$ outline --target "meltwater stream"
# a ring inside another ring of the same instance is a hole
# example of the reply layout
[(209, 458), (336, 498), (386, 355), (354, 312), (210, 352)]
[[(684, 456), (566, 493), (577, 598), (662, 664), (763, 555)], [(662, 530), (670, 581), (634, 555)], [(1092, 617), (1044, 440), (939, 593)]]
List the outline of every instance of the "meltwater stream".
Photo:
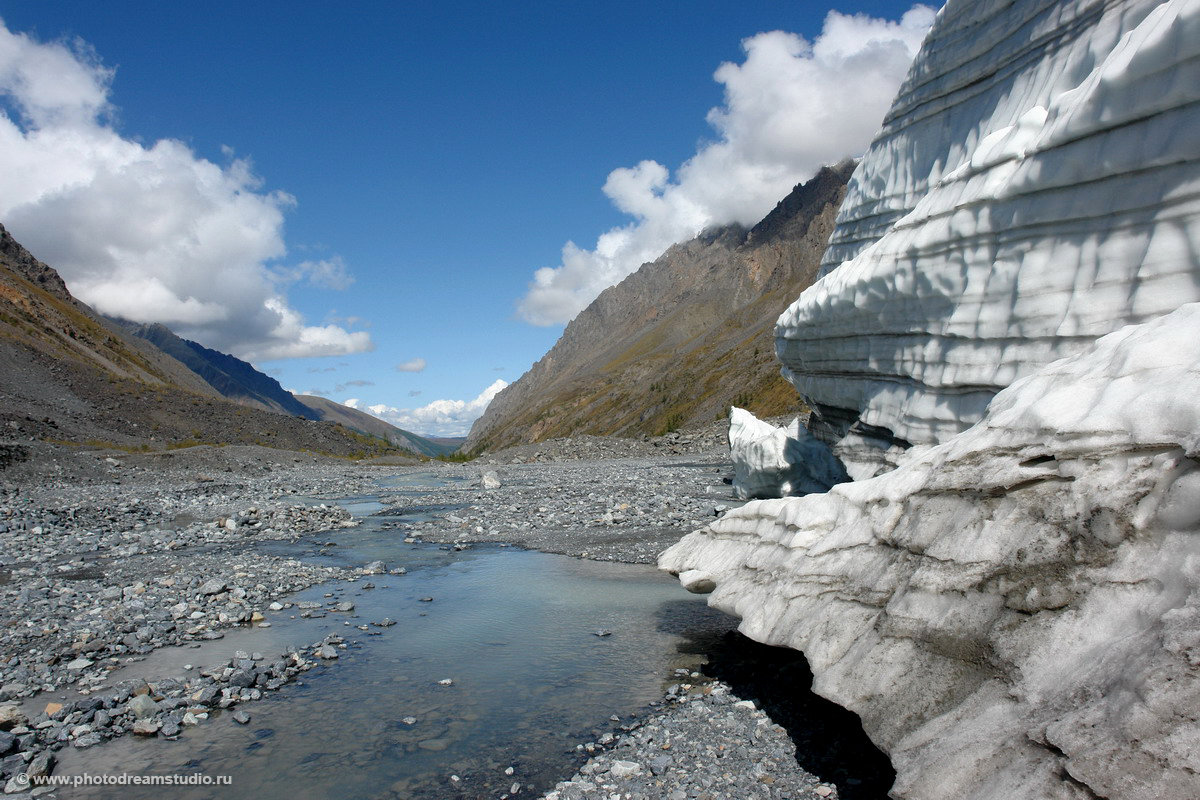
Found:
[[(660, 696), (674, 669), (697, 666), (688, 643), (733, 627), (734, 621), (713, 611), (650, 566), (593, 562), (499, 546), (479, 546), (458, 553), (432, 544), (404, 544), (401, 533), (384, 527), (387, 517), (369, 516), (356, 528), (324, 533), (295, 542), (265, 542), (260, 549), (322, 563), (359, 567), (376, 559), (408, 569), (406, 576), (378, 575), (353, 582), (317, 585), (289, 599), (296, 601), (350, 600), (355, 612), (300, 619), (295, 608), (266, 613), (271, 628), (235, 631), (201, 649), (164, 649), (112, 676), (153, 678), (181, 674), (185, 663), (201, 667), (231, 657), (235, 649), (272, 655), (291, 645), (304, 646), (336, 631), (352, 644), (337, 661), (304, 673), (299, 681), (242, 708), (253, 716), (249, 725), (236, 725), (227, 713), (184, 731), (178, 741), (143, 740), (130, 736), (85, 751), (63, 750), (56, 774), (119, 773), (231, 776), (230, 787), (171, 787), (170, 797), (279, 800), (307, 798), (498, 798), (518, 782), (528, 797), (569, 776), (581, 759), (574, 747), (616, 727), (610, 715), (626, 718)], [(114, 787), (80, 787), (58, 793), (64, 797), (113, 797)], [(375, 498), (359, 497), (344, 504), (367, 515), (381, 508)], [(123, 786), (120, 797), (162, 797), (162, 789)], [(364, 632), (355, 627), (389, 617), (396, 625)]]

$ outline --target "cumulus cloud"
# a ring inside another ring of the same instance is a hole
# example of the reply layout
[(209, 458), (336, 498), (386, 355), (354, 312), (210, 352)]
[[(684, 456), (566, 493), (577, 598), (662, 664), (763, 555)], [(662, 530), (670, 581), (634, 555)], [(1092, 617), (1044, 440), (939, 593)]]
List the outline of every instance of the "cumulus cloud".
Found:
[(72, 292), (101, 312), (141, 322), (162, 322), (184, 336), (249, 360), (356, 353), (372, 349), (369, 334), (335, 325), (309, 326), (288, 303), (283, 289), (299, 279), (326, 288), (344, 287), (351, 278), (338, 257), (284, 266), (283, 214), (296, 200), (282, 191), (266, 191), (247, 160), (234, 158), (229, 150), (222, 166), (200, 157), (179, 140), (161, 140), (148, 145), (121, 135), (114, 126), (109, 95), (114, 74), (85, 43), (45, 43), (11, 31), (0, 20), (0, 219), (33, 253), (59, 270)]
[(915, 5), (898, 22), (830, 11), (815, 41), (781, 31), (761, 33), (743, 40), (744, 62), (720, 64), (713, 78), (724, 87), (724, 105), (711, 109), (706, 119), (717, 134), (672, 174), (666, 166), (650, 160), (611, 172), (602, 190), (633, 221), (601, 234), (591, 251), (567, 241), (558, 267), (538, 269), (517, 311), (532, 324), (551, 325), (569, 321), (605, 289), (660, 255), (672, 244), (691, 238), (707, 227), (735, 223), (752, 226), (798, 183), (812, 175), (820, 166), (863, 153), (878, 128), (936, 13), (925, 5)]
[(395, 366), (395, 369), (400, 372), (421, 372), (426, 368), (427, 364), (425, 359), (418, 357), (403, 362)]
[(405, 409), (379, 404), (362, 407), (358, 399), (345, 400), (344, 404), (367, 411), (377, 417), (406, 430), (425, 435), (442, 436), (465, 436), (476, 419), (482, 415), (493, 398), (509, 384), (499, 378), (472, 400), (437, 400), (419, 408)]
[(407, 393), (409, 397), (417, 397), (422, 394), (422, 390), (411, 390)]

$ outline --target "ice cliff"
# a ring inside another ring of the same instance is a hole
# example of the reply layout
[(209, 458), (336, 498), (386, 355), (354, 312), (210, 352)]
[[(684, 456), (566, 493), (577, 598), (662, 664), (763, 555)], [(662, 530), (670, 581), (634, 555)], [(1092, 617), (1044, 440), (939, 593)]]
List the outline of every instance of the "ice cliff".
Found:
[(856, 479), (821, 494), (751, 502), (669, 548), (659, 561), (693, 591), (711, 591), (711, 604), (738, 615), (748, 636), (805, 651), (814, 671), (816, 691), (855, 711), (899, 771), (893, 797), (916, 800), (1007, 800), (1018, 798), (1195, 800), (1200, 797), (1200, 305), (1200, 54), (1200, 0), (950, 1), (941, 12), (878, 138), (856, 172), (825, 260), (824, 275), (781, 316), (775, 333), (784, 372), (819, 414), (816, 432), (833, 441)]
[(776, 327), (777, 352), (789, 380), (814, 404), (836, 440), (857, 420), (852, 439), (880, 446), (937, 443), (978, 421), (992, 396), (1017, 378), (1126, 324), (1143, 322), (1199, 298), (1200, 190), (1200, 5), (1195, 0), (1078, 2), (951, 0), (943, 8), (880, 132), (854, 175), (821, 269), (826, 274), (781, 316)]
[(981, 423), (882, 476), (799, 498), (752, 501), (670, 548), (659, 561), (695, 591), (713, 590), (709, 603), (742, 618), (742, 631), (756, 640), (803, 650), (813, 667), (816, 691), (859, 713), (867, 732), (891, 757), (899, 775), (892, 796), (930, 800), (1010, 800), (1017, 797), (1195, 800), (1200, 793), (1200, 401), (1200, 304), (1190, 304), (1167, 316), (1108, 335), (1083, 353), (1051, 364), (998, 394)]

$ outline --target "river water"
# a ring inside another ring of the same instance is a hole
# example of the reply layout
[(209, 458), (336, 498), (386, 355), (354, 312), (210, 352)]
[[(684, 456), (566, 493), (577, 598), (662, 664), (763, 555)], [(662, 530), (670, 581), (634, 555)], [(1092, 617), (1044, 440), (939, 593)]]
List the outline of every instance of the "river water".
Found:
[[(270, 628), (236, 631), (202, 649), (165, 648), (112, 676), (154, 679), (229, 658), (237, 649), (270, 655), (338, 633), (351, 644), (335, 663), (319, 666), (264, 700), (242, 706), (253, 718), (245, 727), (223, 714), (184, 732), (178, 741), (143, 740), (128, 736), (85, 751), (63, 750), (57, 774), (196, 774), (231, 777), (231, 786), (206, 788), (80, 787), (58, 793), (63, 797), (230, 798), (496, 798), (520, 782), (520, 796), (529, 796), (570, 775), (583, 758), (575, 746), (614, 728), (660, 695), (677, 670), (699, 666), (693, 643), (732, 628), (736, 624), (649, 566), (593, 562), (500, 546), (478, 546), (459, 552), (431, 544), (402, 542), (402, 533), (387, 529), (376, 497), (354, 497), (342, 503), (364, 519), (362, 525), (289, 542), (265, 542), (260, 549), (324, 564), (358, 567), (376, 559), (408, 571), (405, 576), (381, 575), (358, 581), (315, 586), (290, 598), (292, 602), (350, 600), (355, 612), (300, 619), (296, 608), (266, 613)], [(356, 628), (387, 617), (397, 623), (388, 628)], [(417, 484), (411, 490), (425, 494), (431, 487)]]

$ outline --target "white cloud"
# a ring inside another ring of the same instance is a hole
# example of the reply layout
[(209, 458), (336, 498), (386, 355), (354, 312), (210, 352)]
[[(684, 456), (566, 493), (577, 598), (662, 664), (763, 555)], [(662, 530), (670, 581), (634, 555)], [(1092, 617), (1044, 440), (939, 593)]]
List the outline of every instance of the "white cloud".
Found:
[(493, 398), (509, 384), (505, 381), (498, 379), (472, 400), (436, 400), (422, 407), (413, 409), (401, 409), (382, 404), (360, 407), (360, 400), (353, 398), (342, 403), (366, 411), (396, 426), (419, 434), (438, 436), (465, 436), (476, 419), (482, 415)]
[[(339, 255), (331, 258), (314, 261), (304, 261), (296, 265), (277, 268), (273, 272), (278, 282), (287, 283), (303, 281), (315, 287), (339, 291), (348, 288), (355, 280), (349, 273), (343, 259)], [(349, 317), (346, 321), (357, 322), (357, 317)]]
[(101, 312), (143, 322), (163, 322), (184, 336), (250, 360), (353, 353), (372, 349), (369, 334), (333, 325), (309, 326), (289, 305), (282, 289), (295, 279), (334, 288), (348, 284), (349, 275), (338, 257), (284, 267), (283, 218), (294, 199), (282, 191), (265, 191), (247, 160), (232, 158), (223, 166), (199, 157), (179, 140), (161, 140), (149, 145), (122, 136), (112, 125), (109, 92), (113, 74), (85, 44), (41, 43), (24, 34), (12, 33), (0, 20), (0, 220), (35, 255), (58, 269), (74, 294)]
[(396, 365), (395, 369), (400, 372), (421, 372), (426, 368), (427, 364), (425, 359), (418, 357), (406, 361)]
[(934, 17), (934, 10), (917, 4), (897, 22), (830, 11), (820, 35), (811, 43), (797, 35), (780, 31), (761, 33), (741, 42), (747, 56), (741, 64), (723, 63), (713, 77), (724, 86), (724, 104), (711, 110), (706, 118), (719, 137), (705, 144), (672, 175), (665, 166), (650, 160), (611, 172), (602, 190), (618, 208), (634, 220), (601, 235), (591, 251), (566, 243), (559, 267), (538, 269), (517, 311), (526, 321), (543, 326), (569, 321), (602, 291), (661, 254), (669, 245), (691, 238), (708, 226), (735, 223), (750, 225), (758, 221), (799, 182), (811, 176), (820, 166), (863, 153), (873, 137)]

